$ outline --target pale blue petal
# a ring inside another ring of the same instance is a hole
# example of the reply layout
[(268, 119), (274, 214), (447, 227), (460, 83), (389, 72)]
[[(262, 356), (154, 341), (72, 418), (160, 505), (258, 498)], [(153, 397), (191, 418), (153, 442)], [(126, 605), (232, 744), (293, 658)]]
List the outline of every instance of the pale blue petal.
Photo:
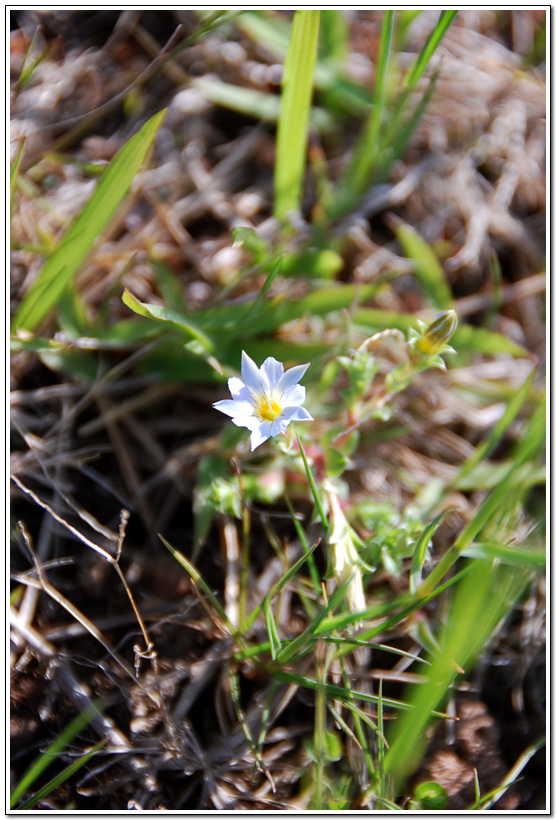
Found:
[(236, 400), (249, 402), (251, 397), (250, 391), (245, 385), (242, 380), (236, 377), (231, 377), (228, 381), (228, 387), (233, 398)]
[(243, 350), (242, 355), (241, 372), (244, 383), (255, 397), (268, 390), (268, 380), (259, 370), (259, 369), (250, 357)]
[(290, 421), (306, 421), (313, 420), (313, 418), (304, 407), (292, 406), (290, 407), (284, 408), (283, 412), (280, 418), (284, 418)]
[(284, 373), (284, 365), (273, 357), (268, 357), (263, 363), (261, 367), (261, 372), (265, 375), (268, 380), (269, 388), (272, 392), (279, 382)]
[(309, 364), (303, 365), (295, 366), (286, 371), (280, 379), (276, 387), (276, 394), (285, 394), (294, 387), (298, 383), (305, 373), (309, 366)]
[(253, 408), (252, 404), (248, 402), (231, 400), (228, 399), (219, 401), (213, 404), (213, 407), (223, 413), (231, 417), (251, 416), (253, 412)]
[(272, 423), (265, 421), (266, 422), (259, 423), (256, 428), (252, 429), (250, 441), (251, 441), (251, 452), (267, 440), (271, 435)]
[(297, 384), (281, 396), (281, 403), (283, 407), (299, 405), (303, 404), (305, 400), (305, 387)]
[(290, 424), (290, 420), (282, 415), (276, 419), (272, 423), (271, 435), (276, 436), (284, 432)]

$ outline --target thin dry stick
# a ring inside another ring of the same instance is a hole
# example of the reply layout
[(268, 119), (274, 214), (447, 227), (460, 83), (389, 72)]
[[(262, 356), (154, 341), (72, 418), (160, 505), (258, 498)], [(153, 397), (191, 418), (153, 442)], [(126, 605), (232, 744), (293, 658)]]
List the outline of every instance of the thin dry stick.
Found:
[[(114, 567), (122, 583), (127, 594), (141, 630), (145, 644), (145, 650), (135, 645), (134, 649), (136, 656), (136, 677), (138, 677), (139, 669), (139, 661), (142, 657), (151, 661), (155, 675), (157, 671), (156, 656), (153, 650), (154, 645), (150, 639), (144, 622), (136, 605), (131, 591), (119, 564), (125, 533), (125, 527), (130, 513), (126, 510), (122, 510), (121, 517), (117, 553), (115, 557), (87, 538), (75, 528), (67, 522), (53, 510), (32, 491), (28, 488), (15, 476), (11, 475), (12, 479), (21, 490), (28, 495), (40, 506), (81, 541), (103, 557), (106, 561)], [(65, 604), (56, 597), (60, 594), (56, 592), (55, 598), (66, 608)], [(75, 610), (79, 615), (78, 620), (83, 624), (82, 615)], [(40, 580), (41, 576), (37, 563), (36, 564)], [(73, 606), (60, 596), (71, 608)], [(25, 539), (25, 530), (21, 524), (23, 533)], [(98, 638), (102, 643), (104, 639)], [(89, 625), (95, 630), (95, 626)], [(45, 584), (50, 585), (43, 579)], [(44, 589), (48, 592), (45, 585)], [(30, 550), (30, 541), (28, 545)]]

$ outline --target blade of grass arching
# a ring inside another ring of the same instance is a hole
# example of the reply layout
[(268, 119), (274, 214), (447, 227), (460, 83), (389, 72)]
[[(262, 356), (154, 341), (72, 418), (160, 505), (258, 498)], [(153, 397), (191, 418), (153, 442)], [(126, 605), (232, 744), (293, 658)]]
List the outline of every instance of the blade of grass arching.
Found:
[[(381, 136), (380, 156), (384, 158), (384, 165), (387, 172), (389, 162), (393, 161), (396, 154), (392, 146), (397, 146), (396, 150), (400, 150), (411, 134), (407, 132), (408, 125), (402, 125), (404, 116), (413, 92), (418, 81), (425, 71), (431, 58), (457, 13), (452, 11), (447, 14), (442, 12), (438, 22), (422, 50), (414, 62), (406, 77), (402, 92), (399, 97), (387, 127)], [(424, 96), (421, 100), (421, 104), (417, 106), (418, 113), (411, 116), (409, 121), (414, 120), (414, 128), (423, 112), (420, 108), (427, 105), (436, 81), (434, 76), (427, 88)]]
[(152, 305), (141, 302), (133, 296), (126, 287), (122, 295), (122, 300), (126, 306), (139, 315), (159, 321), (168, 323), (183, 333), (188, 337), (198, 342), (204, 351), (208, 353), (212, 351), (214, 346), (212, 341), (193, 319), (174, 310), (158, 305)]
[(221, 622), (230, 634), (238, 643), (244, 649), (246, 645), (236, 628), (229, 619), (220, 603), (197, 569), (188, 560), (181, 552), (174, 547), (159, 534), (160, 539), (164, 545), (187, 572), (196, 585), (201, 589)]
[(326, 605), (309, 626), (298, 636), (287, 645), (282, 648), (276, 659), (276, 663), (280, 666), (286, 663), (296, 654), (304, 650), (310, 642), (315, 639), (317, 630), (322, 621), (343, 601), (347, 585), (346, 583), (336, 589)]
[(401, 157), (431, 100), (439, 74), (438, 69), (432, 75), (424, 92), (414, 110), (406, 121), (399, 124), (398, 128), (393, 132), (388, 140), (381, 140), (380, 153), (381, 158), (380, 171), (377, 177), (377, 182), (383, 181), (387, 176), (394, 162)]
[(449, 510), (444, 510), (437, 516), (426, 526), (416, 543), (414, 549), (411, 563), (409, 585), (411, 594), (414, 594), (421, 580), (421, 572), (426, 557), (426, 553), (429, 542)]
[(287, 496), (285, 500), (291, 515), (293, 523), (305, 553), (309, 559), (308, 566), (316, 602), (320, 599), (321, 589), (321, 581), (317, 566), (314, 558), (311, 554), (313, 550), (310, 546), (304, 529), (297, 517), (293, 508)]
[(10, 796), (10, 809), (13, 809), (19, 799), (32, 785), (36, 780), (57, 758), (68, 744), (89, 724), (94, 717), (98, 716), (98, 709), (103, 706), (97, 701), (74, 718), (62, 731), (49, 747), (36, 758), (15, 787)]
[(320, 10), (297, 10), (294, 14), (289, 45), (285, 61), (280, 112), (277, 129), (276, 146), (276, 158), (274, 178), (275, 199), (274, 204), (274, 216), (281, 220), (288, 212), (300, 210), (308, 136), (309, 113), (313, 88), (313, 74), (316, 61)]
[(146, 122), (136, 135), (130, 138), (117, 153), (103, 174), (91, 198), (73, 222), (50, 257), (46, 260), (33, 284), (22, 301), (13, 321), (14, 332), (19, 326), (33, 331), (56, 305), (68, 282), (75, 276), (97, 238), (109, 223), (118, 207), (126, 195), (135, 176), (142, 166), (165, 114), (164, 109)]
[(405, 78), (404, 85), (410, 90), (414, 89), (420, 79), (423, 75), (431, 59), (441, 42), (448, 29), (455, 19), (458, 10), (443, 10), (440, 15), (437, 23)]
[(269, 641), (272, 661), (276, 660), (277, 655), (281, 648), (281, 644), (272, 610), (271, 599), (265, 596), (263, 610), (264, 608), (264, 617), (267, 633), (269, 637)]
[[(272, 673), (275, 679), (315, 691), (319, 685), (317, 680), (301, 674), (282, 669), (276, 668)], [(349, 698), (344, 687), (334, 684), (326, 683), (324, 686), (327, 696), (333, 699), (342, 700), (346, 706), (349, 704)], [(413, 705), (407, 702), (391, 698), (382, 697), (382, 703), (384, 708), (392, 709), (404, 712), (414, 710)], [(354, 700), (359, 700), (370, 703), (378, 704), (379, 700), (379, 696), (353, 689), (350, 691)], [(450, 715), (441, 711), (434, 710), (431, 714), (435, 717), (446, 719), (450, 719)], [(364, 719), (364, 713), (361, 713), (361, 719)]]
[(495, 426), (490, 436), (486, 439), (478, 446), (473, 454), (463, 463), (451, 484), (457, 483), (472, 470), (475, 466), (489, 455), (501, 439), (507, 429), (517, 416), (523, 405), (528, 395), (538, 369), (535, 366), (525, 381), (511, 397), (507, 403), (506, 409), (502, 417)]
[[(262, 757), (262, 752), (269, 726), (271, 706), (274, 695), (279, 685), (273, 682), (270, 686), (264, 702), (263, 709), (261, 713), (261, 718), (259, 736), (257, 742), (257, 753), (259, 757)], [(256, 773), (257, 759), (255, 758), (253, 770), (253, 775)]]
[(362, 133), (355, 147), (346, 173), (340, 184), (339, 204), (334, 206), (334, 216), (338, 208), (342, 213), (350, 209), (361, 196), (369, 185), (378, 154), (378, 140), (385, 109), (388, 78), (395, 18), (395, 10), (385, 10), (383, 19), (376, 73), (373, 107)]
[(513, 547), (505, 544), (494, 542), (487, 542), (483, 543), (473, 543), (460, 552), (463, 557), (483, 558), (493, 560), (495, 559), (501, 563), (509, 566), (520, 567), (524, 569), (543, 570), (546, 566), (546, 554), (544, 550)]
[(228, 676), (230, 695), (233, 703), (237, 718), (246, 740), (253, 754), (255, 762), (267, 778), (274, 794), (276, 790), (272, 776), (265, 763), (253, 739), (245, 714), (241, 705), (240, 692), (239, 677), (232, 668), (228, 665)]
[[(501, 785), (485, 794), (477, 801), (476, 810), (487, 811), (504, 795), (507, 790), (517, 779), (519, 775), (533, 756), (545, 746), (547, 738), (543, 737), (529, 745), (519, 757), (505, 777)], [(476, 809), (473, 805), (469, 810)]]
[(267, 592), (263, 601), (254, 608), (245, 622), (244, 631), (246, 632), (252, 625), (259, 615), (267, 600), (271, 601), (296, 574), (306, 561), (311, 559), (312, 554), (320, 542), (320, 538), (313, 546), (308, 548), (304, 555), (294, 563), (273, 587)]
[(306, 315), (324, 315), (360, 304), (374, 297), (381, 285), (339, 285), (324, 287), (298, 299), (290, 299), (280, 296), (264, 300), (259, 306), (256, 313), (249, 317), (252, 307), (252, 303), (232, 305), (224, 305), (209, 309), (195, 315), (195, 323), (210, 335), (211, 330), (216, 330), (219, 335), (225, 330), (229, 339), (240, 337), (243, 341), (247, 335), (267, 334), (285, 323), (301, 318)]
[(452, 294), (443, 270), (434, 252), (428, 243), (410, 226), (398, 218), (391, 216), (389, 220), (390, 224), (393, 229), (406, 257), (412, 261), (416, 278), (419, 282), (425, 294), (436, 309), (441, 310), (448, 310), (452, 304)]
[[(471, 569), (467, 566), (443, 584), (430, 592), (426, 599), (419, 596), (420, 588), (414, 596), (403, 594), (397, 597), (395, 601), (381, 604), (359, 613), (342, 614), (328, 618), (316, 627), (315, 633), (320, 635), (336, 629), (343, 630), (360, 622), (369, 621), (382, 617), (390, 611), (395, 610), (401, 606), (402, 608), (390, 617), (383, 620), (377, 625), (369, 629), (362, 631), (359, 635), (359, 640), (369, 640), (395, 627), (405, 618), (428, 602), (455, 583)], [(351, 643), (347, 640), (345, 649), (338, 646), (338, 651), (342, 653), (352, 651), (347, 644)]]
[(475, 659), (501, 620), (512, 608), (528, 581), (527, 575), (513, 568), (497, 567), (483, 561), (474, 561), (471, 572), (457, 586), (449, 614), (439, 640), (441, 651), (432, 657), (426, 681), (410, 690), (407, 698), (412, 707), (396, 721), (389, 738), (390, 748), (385, 757), (385, 772), (392, 776), (398, 793), (403, 789), (405, 780), (419, 765), (425, 751), (425, 733), (433, 712), (440, 705), (457, 674), (458, 666), (468, 672)]
[(107, 744), (108, 740), (104, 739), (99, 742), (87, 752), (64, 768), (57, 776), (53, 778), (29, 798), (17, 807), (18, 812), (31, 809), (61, 785), (93, 757)]
[(311, 470), (302, 444), (298, 434), (297, 439), (304, 466), (313, 497), (325, 534), (327, 535), (329, 530), (329, 525), (315, 482), (313, 475)]
[[(202, 77), (191, 80), (191, 85), (199, 91), (210, 102), (262, 122), (271, 123), (278, 122), (281, 108), (280, 99), (273, 94), (230, 84), (211, 77)], [(311, 125), (318, 133), (328, 133), (334, 125), (334, 120), (330, 113), (321, 107), (312, 106), (309, 110), (308, 118)]]
[(416, 595), (420, 597), (429, 594), (457, 560), (462, 553), (472, 542), (495, 513), (506, 501), (508, 492), (514, 481), (515, 474), (521, 465), (531, 458), (535, 457), (543, 446), (546, 435), (546, 410), (545, 403), (541, 401), (534, 414), (526, 434), (515, 454), (513, 464), (495, 489), (487, 497), (472, 520), (466, 525), (454, 543), (447, 551), (434, 569), (416, 591)]
[(257, 297), (246, 316), (246, 322), (254, 313), (256, 314), (258, 310), (263, 304), (266, 294), (270, 288), (274, 280), (280, 271), (283, 263), (283, 254), (277, 261), (271, 272), (266, 279)]
[[(347, 708), (351, 711), (357, 736), (359, 748), (361, 749), (371, 783), (375, 780), (376, 772), (369, 745), (367, 734), (359, 713), (361, 711), (355, 705), (351, 686), (345, 665), (343, 654), (339, 652), (338, 657), (340, 665), (343, 683), (348, 696), (348, 700), (345, 704)], [(375, 732), (378, 730), (376, 726), (372, 726)], [(336, 632), (333, 637), (337, 637)]]

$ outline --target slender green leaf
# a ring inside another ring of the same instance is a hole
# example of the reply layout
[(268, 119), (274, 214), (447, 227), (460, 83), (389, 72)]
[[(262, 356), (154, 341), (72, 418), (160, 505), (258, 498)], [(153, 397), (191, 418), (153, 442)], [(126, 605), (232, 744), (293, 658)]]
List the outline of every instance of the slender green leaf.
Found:
[(483, 543), (472, 543), (461, 552), (462, 556), (469, 557), (496, 560), (505, 565), (542, 570), (546, 565), (546, 552), (536, 549), (520, 548), (496, 542), (485, 542)]
[(412, 66), (405, 78), (404, 83), (408, 89), (413, 89), (424, 73), (433, 55), (450, 26), (453, 22), (457, 14), (457, 10), (443, 10), (440, 15), (438, 22)]
[(276, 154), (274, 181), (275, 192), (274, 215), (281, 220), (289, 211), (300, 210), (308, 136), (309, 113), (313, 88), (313, 74), (316, 61), (320, 10), (297, 10), (294, 15), (289, 46), (285, 61), (280, 112), (277, 129)]
[(320, 542), (318, 540), (313, 546), (308, 548), (304, 555), (296, 561), (266, 594), (262, 603), (256, 606), (251, 613), (246, 621), (244, 631), (246, 632), (255, 621), (266, 602), (271, 601), (298, 572), (305, 562), (312, 557), (312, 554)]
[(108, 740), (104, 738), (88, 751), (79, 757), (67, 766), (64, 769), (30, 797), (17, 807), (18, 811), (28, 810), (37, 804), (66, 781), (73, 774), (81, 768), (107, 744)]
[(394, 30), (395, 10), (386, 10), (384, 13), (376, 72), (373, 106), (366, 124), (354, 150), (348, 169), (341, 185), (340, 200), (344, 200), (341, 204), (341, 210), (348, 210), (364, 192), (369, 184), (377, 157), (379, 137), (382, 122), (384, 117), (391, 50)]
[(311, 470), (302, 444), (298, 435), (297, 439), (305, 470), (314, 500), (325, 534), (328, 534), (329, 528), (328, 522), (316, 485), (313, 475)]
[(36, 780), (59, 756), (64, 749), (99, 713), (99, 704), (90, 704), (87, 708), (73, 719), (62, 731), (49, 747), (36, 758), (13, 790), (10, 796), (10, 808), (13, 808), (19, 799), (32, 785)]
[(14, 318), (13, 330), (22, 327), (33, 331), (56, 305), (61, 297), (67, 284), (77, 273), (96, 240), (113, 217), (116, 210), (126, 195), (135, 176), (143, 164), (165, 113), (164, 109), (150, 119), (117, 153), (101, 177), (94, 193), (81, 212), (75, 219), (54, 251), (46, 261), (22, 302)]
[(421, 579), (421, 572), (426, 556), (427, 547), (433, 535), (448, 512), (448, 510), (444, 510), (438, 515), (425, 528), (415, 544), (410, 571), (410, 592), (414, 594)]
[(393, 228), (405, 254), (413, 263), (415, 274), (425, 294), (429, 299), (432, 305), (439, 310), (446, 310), (452, 307), (452, 294), (443, 270), (434, 252), (427, 242), (410, 226), (397, 218), (392, 218), (391, 223)]
[(426, 741), (426, 729), (433, 713), (442, 702), (459, 669), (464, 669), (468, 672), (478, 654), (500, 621), (512, 607), (528, 581), (527, 573), (508, 567), (494, 567), (487, 561), (474, 561), (472, 569), (457, 587), (450, 611), (439, 639), (441, 651), (434, 655), (424, 683), (409, 690), (407, 697), (413, 708), (395, 722), (389, 735), (390, 748), (385, 757), (385, 771), (394, 778), (398, 794), (403, 788), (405, 780), (421, 761)]
[(504, 414), (495, 426), (491, 434), (477, 447), (475, 451), (464, 463), (459, 470), (453, 482), (455, 484), (468, 474), (475, 466), (489, 455), (498, 443), (509, 426), (516, 418), (524, 403), (529, 393), (532, 384), (537, 372), (537, 368), (533, 368), (526, 380), (510, 398), (507, 404)]

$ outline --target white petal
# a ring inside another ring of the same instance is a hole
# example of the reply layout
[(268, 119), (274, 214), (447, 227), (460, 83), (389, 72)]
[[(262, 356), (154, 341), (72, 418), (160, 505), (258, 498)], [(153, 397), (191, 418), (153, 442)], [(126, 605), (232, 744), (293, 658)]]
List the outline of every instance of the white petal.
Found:
[(272, 391), (279, 382), (284, 373), (284, 365), (273, 357), (268, 357), (263, 363), (261, 367), (261, 372), (265, 375), (268, 380), (270, 390)]
[(245, 384), (252, 394), (256, 396), (268, 390), (268, 380), (259, 370), (251, 358), (243, 350), (242, 355), (241, 372), (243, 380)]
[(271, 435), (273, 437), (281, 434), (286, 430), (290, 423), (290, 419), (283, 416), (280, 416), (272, 422)]
[(301, 379), (308, 368), (309, 364), (292, 367), (286, 371), (281, 378), (276, 387), (276, 392), (284, 394), (293, 388)]
[(251, 438), (251, 451), (266, 441), (271, 435), (272, 422), (263, 422), (258, 424), (256, 428), (252, 429)]
[(296, 385), (281, 396), (281, 404), (285, 407), (304, 404), (305, 398), (305, 387), (300, 385)]
[(251, 416), (253, 412), (253, 408), (252, 403), (241, 401), (228, 400), (219, 401), (213, 404), (213, 407), (223, 413), (231, 417), (236, 417)]
[(228, 387), (233, 398), (233, 399), (243, 401), (250, 401), (251, 395), (248, 389), (245, 385), (242, 380), (236, 377), (231, 377), (228, 381)]
[(280, 418), (284, 418), (290, 421), (309, 421), (314, 419), (308, 412), (305, 408), (297, 406), (285, 407), (280, 417)]

